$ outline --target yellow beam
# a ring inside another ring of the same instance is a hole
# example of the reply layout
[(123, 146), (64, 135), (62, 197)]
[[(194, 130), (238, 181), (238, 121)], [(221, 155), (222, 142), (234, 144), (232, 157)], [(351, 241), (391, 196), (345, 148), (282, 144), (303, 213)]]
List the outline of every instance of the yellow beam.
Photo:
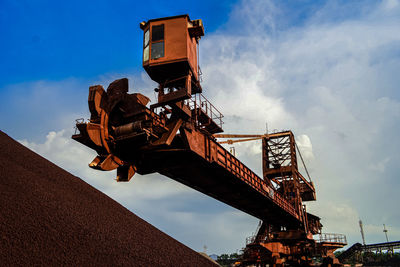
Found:
[(259, 137), (246, 139), (232, 140), (228, 140), (219, 142), (217, 143), (224, 144), (231, 144), (241, 142), (249, 141), (258, 140), (262, 138), (262, 136)]
[(254, 137), (260, 138), (264, 136), (262, 135), (256, 135), (240, 134), (214, 134), (213, 136), (217, 138), (256, 138)]
[[(292, 133), (289, 131), (285, 131), (281, 132), (268, 134), (259, 135), (243, 134), (215, 134), (213, 135), (215, 138), (265, 138), (270, 138), (284, 136), (290, 135)], [(253, 139), (255, 140), (257, 139)]]

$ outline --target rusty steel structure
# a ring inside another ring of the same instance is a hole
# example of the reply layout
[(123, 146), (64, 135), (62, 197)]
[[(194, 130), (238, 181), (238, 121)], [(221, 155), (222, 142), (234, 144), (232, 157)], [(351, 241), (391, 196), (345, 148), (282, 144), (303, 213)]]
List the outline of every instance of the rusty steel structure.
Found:
[[(336, 263), (333, 254), (334, 249), (345, 245), (344, 239), (317, 242), (312, 236), (321, 232), (320, 218), (307, 212), (304, 201), (311, 201), (316, 199), (314, 184), (299, 173), (295, 138), (291, 131), (261, 135), (222, 135), (223, 115), (202, 94), (200, 71), (198, 64), (198, 46), (200, 38), (204, 35), (204, 28), (201, 20), (191, 20), (188, 15), (177, 16), (150, 20), (140, 24), (143, 34), (143, 67), (148, 74), (159, 86), (154, 90), (157, 94), (157, 102), (149, 106), (149, 98), (139, 93), (129, 93), (128, 79), (120, 79), (111, 83), (106, 90), (100, 85), (90, 86), (88, 104), (91, 115), (89, 121), (77, 120), (76, 127), (77, 131), (71, 138), (95, 150), (97, 155), (88, 167), (104, 171), (117, 170), (117, 181), (122, 182), (130, 180), (135, 173), (143, 175), (157, 172), (260, 219), (261, 223), (255, 236), (249, 239), (241, 264), (244, 266), (252, 264), (258, 265), (311, 264), (311, 258), (318, 255), (331, 260), (331, 264)], [(233, 144), (244, 140), (220, 140), (237, 137), (262, 141), (263, 177), (259, 176), (223, 147), (223, 143)]]
[[(272, 223), (269, 219), (261, 220), (254, 236), (247, 238), (242, 265), (257, 265), (262, 266), (269, 264), (281, 265), (286, 262), (295, 265), (310, 265), (314, 256), (318, 255), (324, 258), (325, 265), (340, 265), (333, 253), (336, 249), (341, 248), (347, 244), (345, 236), (338, 234), (326, 234), (321, 233), (322, 226), (320, 218), (306, 211), (306, 206), (303, 202), (317, 200), (314, 186), (300, 152), (296, 144), (294, 135), (290, 130), (281, 132), (259, 135), (215, 134), (214, 137), (221, 138), (232, 138), (218, 143), (222, 144), (231, 144), (249, 141), (262, 140), (262, 166), (263, 178), (273, 190), (273, 194), (280, 194), (294, 209), (301, 224), (298, 228), (288, 228), (282, 225)], [(297, 159), (298, 154), (309, 179), (306, 179), (299, 171), (299, 165)], [(318, 240), (312, 237), (319, 234)]]

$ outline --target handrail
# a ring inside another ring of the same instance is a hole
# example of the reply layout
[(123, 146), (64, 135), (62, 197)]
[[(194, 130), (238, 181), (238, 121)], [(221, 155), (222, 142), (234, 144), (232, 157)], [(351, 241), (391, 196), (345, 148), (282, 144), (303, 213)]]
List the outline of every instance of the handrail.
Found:
[(258, 192), (272, 200), (275, 204), (290, 214), (297, 219), (299, 219), (299, 215), (296, 211), (295, 207), (289, 202), (278, 192), (273, 188), (267, 184), (264, 180), (259, 177), (240, 161), (237, 158), (233, 156), (225, 149), (218, 143), (218, 150), (217, 148), (218, 158), (217, 162), (243, 181), (245, 182), (258, 191)]
[(223, 115), (209, 100), (200, 93), (199, 94), (195, 94), (189, 101), (189, 106), (191, 110), (195, 110), (197, 109), (201, 110), (209, 117), (220, 127), (222, 128), (223, 120), (222, 122)]
[(347, 244), (347, 240), (345, 235), (341, 234), (331, 233), (321, 233), (320, 235), (319, 233), (319, 238), (315, 240), (320, 243), (336, 243)]

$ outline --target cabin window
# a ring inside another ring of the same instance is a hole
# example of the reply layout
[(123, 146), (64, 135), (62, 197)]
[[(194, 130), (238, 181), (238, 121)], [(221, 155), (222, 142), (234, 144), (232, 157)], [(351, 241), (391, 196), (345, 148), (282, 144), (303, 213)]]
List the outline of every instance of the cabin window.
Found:
[(148, 29), (144, 34), (144, 40), (143, 47), (144, 45), (143, 56), (143, 60), (144, 62), (149, 60), (149, 40), (150, 34)]
[(152, 43), (151, 52), (151, 58), (154, 59), (160, 58), (164, 56), (164, 42), (159, 42), (155, 43)]
[(144, 35), (144, 47), (146, 47), (149, 43), (149, 30), (147, 30)]
[(151, 42), (151, 59), (157, 59), (163, 57), (164, 57), (164, 25), (157, 25), (152, 27)]
[(152, 42), (163, 41), (164, 39), (164, 25), (157, 25), (152, 27)]
[(148, 61), (149, 59), (149, 46), (148, 46), (144, 48), (143, 59), (143, 61)]

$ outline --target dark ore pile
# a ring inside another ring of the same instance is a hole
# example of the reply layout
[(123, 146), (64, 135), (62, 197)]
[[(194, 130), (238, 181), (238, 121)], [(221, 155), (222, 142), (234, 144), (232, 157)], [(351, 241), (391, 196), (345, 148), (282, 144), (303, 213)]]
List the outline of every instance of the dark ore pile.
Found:
[(101, 192), (25, 147), (0, 131), (0, 266), (107, 266), (217, 266), (216, 264), (157, 229), (128, 210)]

